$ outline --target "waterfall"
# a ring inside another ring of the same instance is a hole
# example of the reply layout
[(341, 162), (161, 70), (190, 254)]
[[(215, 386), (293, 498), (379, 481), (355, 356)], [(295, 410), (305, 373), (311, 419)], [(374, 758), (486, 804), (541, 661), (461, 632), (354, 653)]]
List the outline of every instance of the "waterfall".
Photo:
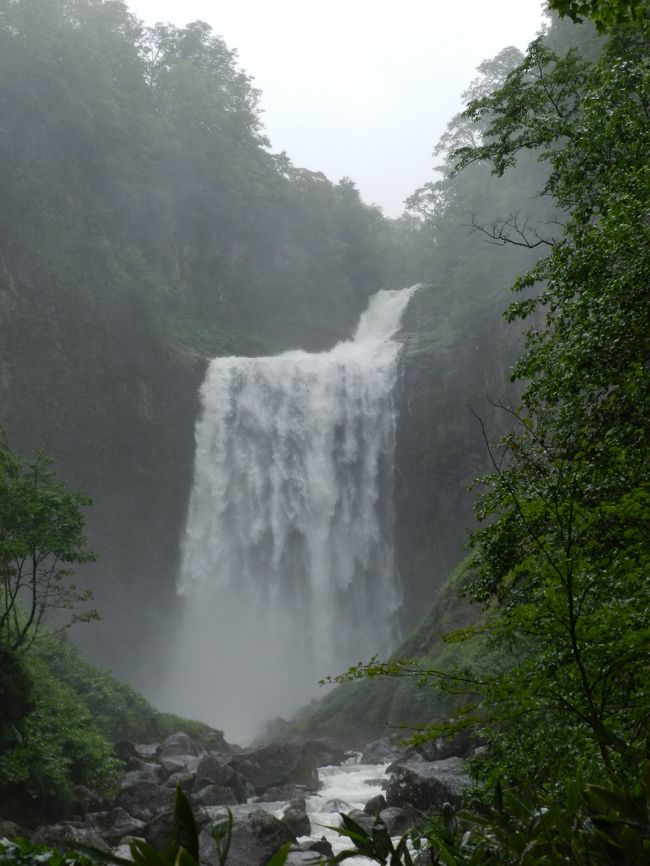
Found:
[(381, 291), (372, 297), (353, 338), (323, 353), (291, 351), (275, 356), (215, 358), (210, 364), (201, 391), (202, 413), (197, 425), (194, 479), (182, 551), (178, 591), (184, 598), (184, 611), (174, 643), (164, 703), (183, 715), (205, 719), (236, 739), (249, 737), (263, 719), (290, 713), (318, 693), (318, 679), (392, 648), (398, 636), (396, 618), (402, 597), (393, 559), (393, 485), (395, 430), (394, 390), (400, 344), (391, 340), (415, 287), (399, 291)]

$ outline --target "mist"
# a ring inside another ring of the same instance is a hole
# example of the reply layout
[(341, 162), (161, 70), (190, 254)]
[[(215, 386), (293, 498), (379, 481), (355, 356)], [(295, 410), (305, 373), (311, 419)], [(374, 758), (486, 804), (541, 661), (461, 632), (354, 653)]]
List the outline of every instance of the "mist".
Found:
[(650, 292), (650, 68), (650, 0), (505, 0), (499, 3), (416, 0), (277, 0), (0, 0), (0, 863), (115, 863), (254, 866), (374, 862), (378, 864), (572, 862), (579, 866), (647, 862), (650, 806), (647, 723), (650, 718)]

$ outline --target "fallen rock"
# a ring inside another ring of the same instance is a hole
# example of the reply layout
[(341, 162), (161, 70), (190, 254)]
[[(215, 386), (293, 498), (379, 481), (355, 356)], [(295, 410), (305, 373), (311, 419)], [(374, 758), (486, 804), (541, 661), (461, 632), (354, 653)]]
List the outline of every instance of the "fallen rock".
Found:
[(318, 852), (314, 851), (291, 850), (289, 853), (285, 862), (285, 866), (314, 866), (314, 864), (327, 863), (326, 857)]
[(251, 781), (237, 769), (229, 758), (227, 760), (213, 755), (207, 755), (202, 759), (197, 768), (192, 787), (192, 791), (197, 793), (209, 785), (215, 785), (222, 788), (228, 788), (233, 791), (236, 803), (244, 803), (256, 793), (255, 788)]
[(404, 808), (398, 807), (388, 807), (382, 810), (377, 817), (383, 822), (391, 836), (400, 836), (414, 828), (418, 824), (420, 817), (419, 813), (415, 810), (408, 807)]
[(293, 800), (289, 803), (283, 814), (282, 819), (296, 837), (307, 836), (311, 833), (311, 824), (306, 809), (306, 802), (304, 796)]
[(205, 807), (226, 805), (230, 806), (239, 803), (235, 794), (232, 788), (225, 786), (213, 785), (209, 784), (199, 791), (190, 795), (191, 802), (193, 806)]
[(364, 813), (371, 816), (377, 816), (384, 809), (386, 809), (387, 805), (386, 800), (382, 793), (367, 801), (364, 807)]
[(139, 836), (145, 825), (143, 821), (135, 818), (129, 814), (121, 807), (115, 807), (109, 811), (91, 813), (86, 816), (87, 823), (111, 846), (117, 845), (124, 836)]
[(461, 758), (454, 757), (439, 761), (428, 762), (421, 759), (417, 760), (413, 758), (393, 766), (391, 778), (386, 795), (387, 806), (411, 806), (422, 811), (437, 811), (446, 801), (455, 806), (460, 805), (463, 792), (469, 787), (470, 781), (466, 762)]
[(318, 789), (319, 785), (316, 763), (313, 756), (304, 745), (292, 744), (277, 744), (273, 743), (232, 757), (232, 766), (250, 781), (258, 795), (263, 793), (269, 788), (291, 783), (305, 786), (314, 791)]
[(99, 811), (107, 805), (97, 793), (92, 791), (83, 785), (73, 786), (72, 795), (73, 793), (72, 811), (75, 815), (77, 813), (86, 814), (92, 811)]
[(55, 848), (62, 853), (74, 850), (76, 845), (81, 845), (96, 848), (107, 853), (111, 849), (96, 830), (80, 822), (61, 822), (53, 825), (42, 826), (32, 835), (31, 842), (36, 845), (44, 845)]
[(337, 745), (334, 740), (330, 738), (323, 737), (304, 741), (303, 745), (307, 752), (312, 758), (316, 767), (341, 765), (346, 759), (346, 752)]
[(192, 773), (196, 771), (202, 759), (207, 753), (206, 749), (183, 732), (173, 734), (161, 743), (156, 752), (156, 758), (168, 775), (183, 771)]
[(173, 809), (170, 809), (157, 815), (145, 825), (142, 834), (147, 843), (159, 851), (164, 851), (174, 839), (174, 830)]
[(358, 809), (353, 809), (346, 813), (349, 818), (350, 818), (363, 829), (367, 832), (370, 833), (375, 823), (375, 818)]
[(313, 793), (312, 789), (305, 785), (287, 784), (288, 785), (274, 786), (266, 789), (263, 795), (255, 798), (254, 802), (260, 802), (289, 801), (296, 799), (303, 798)]
[[(287, 842), (296, 842), (295, 837), (285, 823), (266, 812), (259, 810), (249, 815), (245, 821), (237, 822), (233, 825), (231, 844), (228, 856), (228, 866), (264, 866), (277, 849)], [(219, 866), (216, 844), (209, 828), (204, 828), (199, 837), (199, 861), (206, 866)]]
[(121, 788), (115, 799), (115, 805), (121, 807), (129, 814), (143, 821), (149, 821), (158, 813), (173, 806), (174, 794), (172, 790), (163, 787), (152, 781), (139, 781), (134, 784)]
[(347, 813), (352, 809), (351, 805), (342, 799), (338, 798), (332, 798), (325, 801), (322, 805), (319, 803), (319, 811), (326, 812), (340, 812)]
[(320, 839), (314, 840), (308, 840), (295, 846), (294, 850), (309, 851), (317, 852), (326, 857), (333, 857), (333, 851), (331, 843), (323, 835)]
[(404, 754), (404, 749), (399, 747), (393, 738), (386, 736), (373, 741), (366, 745), (361, 755), (361, 763), (366, 764), (379, 764), (386, 763), (397, 760), (400, 756)]

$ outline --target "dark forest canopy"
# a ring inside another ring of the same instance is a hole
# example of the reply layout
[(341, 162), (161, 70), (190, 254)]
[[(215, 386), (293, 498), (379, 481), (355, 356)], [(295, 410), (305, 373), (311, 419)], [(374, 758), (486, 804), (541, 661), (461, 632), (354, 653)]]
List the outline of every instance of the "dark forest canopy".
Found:
[(287, 318), (294, 319), (295, 341), (318, 342), (339, 336), (370, 295), (385, 281), (389, 224), (378, 209), (364, 205), (352, 181), (330, 182), (321, 174), (294, 167), (285, 154), (272, 154), (262, 127), (256, 89), (237, 63), (236, 54), (201, 21), (179, 29), (166, 24), (147, 29), (128, 12), (125, 3), (94, 0), (4, 0), (0, 5), (0, 171), (2, 262), (11, 270), (26, 269), (24, 278), (58, 294), (57, 283), (103, 296), (136, 293), (156, 315), (158, 325), (210, 350), (219, 350), (220, 327), (244, 325), (273, 344), (287, 343)]

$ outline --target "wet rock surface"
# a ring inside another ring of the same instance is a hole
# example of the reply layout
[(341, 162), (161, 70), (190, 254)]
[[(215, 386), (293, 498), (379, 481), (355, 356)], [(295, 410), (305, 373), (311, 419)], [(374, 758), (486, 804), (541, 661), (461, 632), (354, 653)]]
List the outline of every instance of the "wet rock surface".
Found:
[[(456, 755), (437, 761), (399, 747), (387, 737), (368, 745), (363, 757), (378, 758), (385, 765), (390, 758), (397, 758), (388, 768), (386, 794), (380, 794), (382, 765), (360, 764), (361, 777), (343, 752), (324, 741), (266, 745), (241, 750), (211, 751), (180, 731), (160, 744), (140, 745), (121, 743), (119, 747), (126, 768), (113, 802), (101, 804), (90, 790), (80, 791), (76, 801), (89, 807), (78, 812), (85, 817), (44, 826), (29, 834), (33, 842), (69, 852), (79, 845), (129, 857), (128, 841), (138, 838), (163, 851), (172, 839), (175, 787), (180, 787), (191, 803), (200, 837), (200, 866), (218, 866), (219, 860), (212, 829), (231, 812), (233, 821), (228, 866), (264, 866), (281, 845), (291, 843), (287, 866), (304, 866), (325, 862), (333, 855), (331, 841), (308, 837), (322, 826), (338, 824), (337, 813), (345, 813), (369, 834), (377, 821), (381, 821), (394, 838), (416, 827), (424, 814), (438, 811), (445, 801), (457, 805), (469, 782), (466, 762)], [(326, 789), (320, 795), (317, 759), (339, 760), (323, 769)], [(4, 821), (5, 836), (17, 836), (16, 825)], [(438, 755), (462, 743), (435, 748), (430, 754)], [(336, 845), (349, 847), (349, 841), (331, 839)]]
[(386, 800), (389, 806), (411, 806), (424, 812), (438, 811), (446, 801), (455, 807), (460, 805), (463, 792), (470, 786), (470, 780), (466, 761), (459, 757), (451, 757), (440, 761), (430, 761), (414, 758), (392, 765), (392, 776), (386, 792)]

